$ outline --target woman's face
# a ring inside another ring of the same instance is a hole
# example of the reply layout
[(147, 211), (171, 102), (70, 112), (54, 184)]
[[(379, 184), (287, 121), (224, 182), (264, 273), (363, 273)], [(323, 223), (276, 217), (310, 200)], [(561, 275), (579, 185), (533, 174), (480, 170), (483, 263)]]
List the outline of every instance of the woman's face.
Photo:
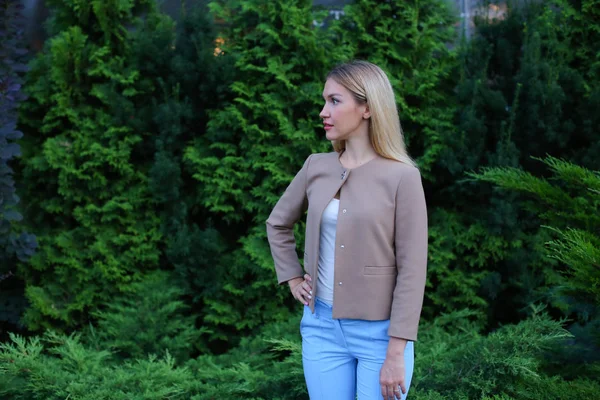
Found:
[(347, 140), (354, 137), (368, 133), (368, 119), (370, 115), (367, 104), (358, 104), (352, 93), (332, 79), (328, 79), (325, 84), (323, 95), (325, 100), (325, 104), (319, 115), (323, 120), (326, 136), (328, 140)]

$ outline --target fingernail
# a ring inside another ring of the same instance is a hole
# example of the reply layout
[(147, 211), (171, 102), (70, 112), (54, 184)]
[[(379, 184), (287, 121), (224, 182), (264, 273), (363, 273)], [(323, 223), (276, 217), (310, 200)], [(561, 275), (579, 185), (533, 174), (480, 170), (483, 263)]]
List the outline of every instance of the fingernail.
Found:
[(309, 293), (310, 294), (312, 295), (312, 290), (310, 290)]
[(312, 296), (309, 295), (309, 297), (308, 295), (309, 299), (312, 299)]

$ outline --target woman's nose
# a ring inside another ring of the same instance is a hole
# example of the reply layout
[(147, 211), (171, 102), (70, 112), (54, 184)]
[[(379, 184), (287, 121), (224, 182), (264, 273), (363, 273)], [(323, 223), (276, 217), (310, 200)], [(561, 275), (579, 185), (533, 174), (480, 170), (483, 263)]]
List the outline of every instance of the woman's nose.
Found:
[(319, 115), (321, 119), (328, 117), (328, 113), (326, 109), (326, 104), (322, 109)]

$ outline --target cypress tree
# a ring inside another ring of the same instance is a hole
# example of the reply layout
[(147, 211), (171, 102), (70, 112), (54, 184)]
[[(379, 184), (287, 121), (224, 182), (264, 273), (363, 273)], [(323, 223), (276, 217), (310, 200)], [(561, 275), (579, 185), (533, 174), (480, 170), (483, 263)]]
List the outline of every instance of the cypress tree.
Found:
[(23, 194), (27, 224), (39, 237), (40, 249), (29, 265), (23, 265), (19, 272), (26, 282), (26, 292), (30, 305), (24, 318), (30, 329), (45, 327), (64, 328), (76, 326), (87, 320), (87, 311), (128, 288), (130, 283), (141, 279), (147, 271), (157, 267), (160, 253), (157, 244), (161, 238), (158, 218), (154, 210), (148, 184), (147, 160), (144, 150), (145, 132), (134, 129), (129, 123), (141, 73), (132, 62), (131, 34), (141, 23), (139, 17), (143, 12), (148, 16), (156, 11), (152, 0), (128, 1), (121, 0), (73, 2), (51, 0), (46, 3), (51, 12), (50, 39), (32, 65), (26, 84), (29, 99), (24, 105), (20, 120), (28, 133), (23, 144), (24, 152), (21, 172), (25, 182)]
[(276, 201), (308, 155), (315, 151), (331, 151), (330, 143), (323, 140), (318, 113), (322, 105), (321, 98), (324, 75), (333, 62), (327, 56), (331, 49), (327, 38), (313, 23), (312, 1), (305, 0), (263, 2), (256, 0), (230, 0), (209, 4), (215, 17), (227, 22), (222, 31), (223, 52), (235, 55), (235, 77), (231, 88), (235, 96), (233, 101), (210, 113), (207, 133), (186, 150), (185, 158), (199, 184), (202, 204), (214, 215), (221, 232), (227, 232), (228, 242), (236, 248), (216, 266), (216, 287), (223, 290), (207, 295), (205, 324), (212, 326), (217, 337), (227, 341), (233, 332), (257, 327), (266, 320), (282, 319), (282, 301), (292, 302), (286, 287), (278, 290), (263, 224)]
[[(185, 165), (183, 158), (186, 147), (195, 141), (207, 146), (206, 132), (209, 112), (219, 108), (233, 97), (229, 89), (233, 76), (233, 54), (217, 53), (218, 39), (213, 17), (206, 5), (201, 3), (181, 8), (181, 16), (176, 26), (169, 20), (156, 14), (158, 29), (152, 25), (135, 35), (133, 46), (135, 65), (139, 66), (142, 78), (139, 90), (144, 92), (136, 102), (134, 121), (138, 130), (148, 132), (152, 138), (146, 142), (148, 155), (152, 158), (148, 172), (150, 191), (157, 211), (164, 240), (161, 244), (161, 263), (163, 268), (173, 270), (176, 278), (169, 282), (185, 291), (187, 301), (192, 313), (201, 321), (206, 311), (205, 298), (222, 290), (216, 277), (219, 265), (227, 265), (228, 252), (232, 246), (217, 229), (220, 225), (202, 203), (203, 185), (192, 177), (196, 170)], [(212, 336), (209, 331), (204, 330), (206, 340), (194, 344), (203, 351), (209, 351), (208, 342)]]
[[(485, 166), (519, 167), (536, 174), (545, 172), (529, 157), (550, 154), (590, 166), (597, 165), (598, 136), (592, 133), (598, 117), (592, 109), (597, 107), (598, 79), (586, 78), (588, 72), (577, 59), (577, 54), (589, 54), (594, 45), (577, 39), (577, 20), (592, 20), (565, 1), (531, 3), (510, 9), (504, 19), (494, 21), (483, 16), (476, 19), (477, 35), (460, 50), (461, 74), (457, 91), (459, 106), (456, 114), (457, 134), (445, 137), (445, 151), (440, 154), (437, 171), (438, 184), (436, 200), (446, 213), (434, 214), (431, 224), (440, 227), (440, 237), (446, 240), (446, 262), (465, 275), (474, 270), (479, 274), (479, 285), (473, 287), (480, 299), (488, 303), (489, 326), (519, 320), (531, 312), (528, 304), (539, 302), (550, 303), (549, 288), (557, 278), (553, 271), (556, 261), (543, 258), (543, 244), (548, 238), (548, 232), (539, 230), (540, 221), (535, 213), (521, 206), (519, 193), (500, 191), (491, 186), (464, 179), (465, 172)], [(452, 215), (453, 224), (444, 226), (448, 219), (443, 215)], [(557, 31), (557, 25), (566, 28)]]
[(184, 290), (176, 285), (172, 273), (164, 271), (155, 271), (146, 275), (143, 281), (132, 283), (130, 292), (105, 304), (102, 311), (92, 312), (97, 321), (97, 328), (87, 335), (89, 341), (97, 348), (110, 350), (116, 360), (142, 359), (152, 354), (163, 355), (168, 352), (178, 362), (188, 361), (196, 346), (201, 331), (195, 329), (195, 316), (189, 314), (183, 299)]
[(539, 216), (545, 229), (549, 231), (551, 238), (546, 244), (544, 254), (559, 262), (554, 271), (560, 277), (554, 281), (551, 289), (552, 305), (562, 310), (565, 316), (572, 321), (569, 325), (570, 330), (575, 336), (575, 340), (568, 342), (547, 362), (556, 366), (562, 374), (572, 378), (586, 374), (597, 379), (597, 375), (591, 371), (586, 371), (588, 364), (596, 363), (596, 369), (600, 364), (598, 349), (600, 349), (600, 171), (592, 171), (567, 161), (551, 157), (537, 160), (542, 162), (553, 174), (548, 178), (538, 177), (521, 169), (511, 168), (487, 168), (476, 174), (470, 175), (479, 180), (493, 183), (505, 189), (521, 192), (527, 195), (526, 207), (535, 211)]

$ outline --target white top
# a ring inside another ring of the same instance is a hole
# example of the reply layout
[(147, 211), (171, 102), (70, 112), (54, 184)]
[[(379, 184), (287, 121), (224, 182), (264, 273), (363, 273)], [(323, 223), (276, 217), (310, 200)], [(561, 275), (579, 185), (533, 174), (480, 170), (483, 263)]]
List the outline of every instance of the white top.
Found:
[(320, 228), (320, 240), (318, 270), (318, 298), (323, 301), (331, 305), (333, 304), (334, 268), (336, 232), (339, 207), (339, 199), (333, 198), (323, 212)]

